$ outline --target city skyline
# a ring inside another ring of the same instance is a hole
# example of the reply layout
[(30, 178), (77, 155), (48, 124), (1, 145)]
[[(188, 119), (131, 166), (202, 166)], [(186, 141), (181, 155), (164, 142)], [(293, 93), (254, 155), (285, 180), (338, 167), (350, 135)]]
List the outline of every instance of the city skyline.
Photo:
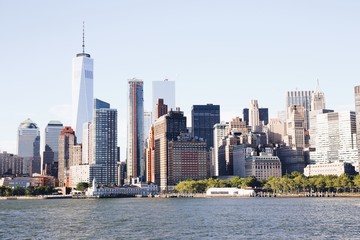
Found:
[[(221, 106), (221, 120), (228, 121), (237, 116), (242, 117), (242, 111), (251, 99), (257, 99), (260, 105), (269, 109), (269, 117), (275, 117), (278, 111), (285, 110), (285, 95), (287, 91), (298, 90), (311, 91), (316, 89), (318, 78), (322, 90), (326, 96), (327, 108), (336, 110), (355, 110), (353, 88), (359, 84), (360, 74), (357, 70), (360, 41), (357, 26), (360, 19), (356, 11), (360, 3), (348, 0), (347, 4), (326, 1), (294, 3), (279, 2), (278, 4), (264, 2), (254, 3), (225, 1), (229, 4), (203, 1), (196, 2), (168, 3), (164, 1), (140, 4), (111, 2), (107, 5), (92, 3), (71, 3), (71, 8), (65, 3), (23, 3), (23, 8), (19, 9), (17, 3), (0, 3), (1, 8), (6, 10), (0, 17), (4, 36), (0, 49), (3, 54), (0, 63), (3, 67), (0, 77), (4, 91), (1, 97), (1, 120), (6, 127), (0, 138), (0, 150), (16, 153), (16, 129), (24, 119), (31, 118), (40, 128), (42, 142), (47, 122), (54, 120), (60, 121), (66, 126), (71, 125), (71, 58), (82, 49), (82, 21), (86, 23), (86, 48), (94, 60), (94, 97), (106, 100), (119, 112), (119, 144), (121, 148), (121, 160), (125, 161), (127, 118), (126, 98), (127, 80), (134, 77), (144, 80), (144, 111), (151, 111), (152, 82), (167, 79), (176, 83), (176, 103), (190, 122), (191, 105), (213, 103)], [(142, 17), (134, 20), (133, 13), (141, 13)]]

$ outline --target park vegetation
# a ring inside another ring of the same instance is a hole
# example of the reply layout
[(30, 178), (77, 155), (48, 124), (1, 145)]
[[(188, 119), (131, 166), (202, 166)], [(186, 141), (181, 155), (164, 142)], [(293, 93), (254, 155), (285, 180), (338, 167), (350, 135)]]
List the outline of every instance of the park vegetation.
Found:
[(223, 180), (216, 178), (212, 178), (201, 180), (191, 180), (191, 179), (178, 183), (175, 191), (182, 193), (205, 193), (207, 189), (212, 187), (219, 188), (230, 187), (245, 188), (262, 189), (263, 191), (277, 193), (293, 193), (316, 192), (360, 192), (360, 175), (351, 176), (346, 174), (343, 174), (339, 176), (333, 175), (320, 175), (309, 177), (307, 177), (297, 171), (282, 177), (271, 177), (265, 181), (260, 179), (260, 181), (253, 176), (245, 178), (241, 178), (237, 176), (234, 177), (230, 180)]
[(47, 186), (33, 187), (26, 187), (28, 188), (19, 187), (13, 188), (5, 186), (0, 186), (0, 196), (33, 196), (46, 195), (50, 195), (54, 193), (57, 193), (57, 190), (54, 189), (54, 187)]

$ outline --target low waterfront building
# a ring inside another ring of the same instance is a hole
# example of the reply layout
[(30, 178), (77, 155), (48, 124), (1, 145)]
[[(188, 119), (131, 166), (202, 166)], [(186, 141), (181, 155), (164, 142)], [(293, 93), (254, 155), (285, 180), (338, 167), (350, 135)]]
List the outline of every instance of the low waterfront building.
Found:
[(158, 186), (153, 184), (137, 183), (133, 185), (131, 185), (120, 187), (111, 187), (99, 186), (94, 178), (92, 183), (92, 187), (88, 188), (88, 189), (85, 194), (88, 197), (122, 197), (149, 196), (153, 196), (158, 194), (159, 192), (159, 188)]
[(209, 188), (206, 192), (206, 196), (212, 196), (216, 197), (216, 196), (220, 197), (227, 196), (236, 196), (247, 197), (251, 197), (255, 196), (255, 191), (251, 189), (247, 189), (231, 188)]
[(353, 175), (357, 172), (355, 172), (355, 167), (349, 163), (341, 162), (334, 162), (332, 163), (325, 163), (309, 164), (304, 170), (304, 174), (306, 177), (320, 175), (335, 175), (339, 176), (342, 174), (346, 174)]
[(7, 180), (7, 185), (4, 184), (4, 186), (8, 186), (13, 188), (20, 187), (24, 188), (31, 187), (51, 186), (54, 187), (55, 185), (55, 178), (51, 176), (37, 176), (35, 177), (16, 177), (8, 181)]

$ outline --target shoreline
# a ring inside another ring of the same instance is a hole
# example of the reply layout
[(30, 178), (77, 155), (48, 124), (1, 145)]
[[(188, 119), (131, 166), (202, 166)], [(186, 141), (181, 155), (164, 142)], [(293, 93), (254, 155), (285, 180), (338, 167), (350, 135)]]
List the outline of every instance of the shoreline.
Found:
[[(266, 196), (267, 195), (259, 196), (208, 196), (205, 194), (192, 194), (182, 195), (180, 194), (176, 196), (169, 194), (159, 195), (155, 197), (151, 197), (152, 198), (162, 198), (160, 199), (167, 198), (360, 198), (360, 193), (348, 193), (326, 194), (319, 194), (307, 195), (307, 193), (301, 193), (297, 194), (278, 194)], [(44, 195), (40, 196), (12, 196), (0, 197), (0, 201), (3, 200), (43, 200), (64, 199), (89, 199), (92, 197), (84, 197), (78, 198), (71, 195)], [(141, 197), (144, 198), (150, 198), (150, 197)], [(135, 198), (140, 198), (138, 197), (132, 197)]]

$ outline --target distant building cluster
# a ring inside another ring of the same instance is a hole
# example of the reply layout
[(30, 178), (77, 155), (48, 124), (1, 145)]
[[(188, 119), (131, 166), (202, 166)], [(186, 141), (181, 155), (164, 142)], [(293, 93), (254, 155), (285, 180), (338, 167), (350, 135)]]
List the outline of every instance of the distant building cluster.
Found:
[[(260, 107), (257, 99), (250, 99), (248, 107), (242, 109), (242, 116), (236, 116), (228, 121), (221, 121), (220, 105), (213, 104), (193, 105), (191, 112), (191, 126), (187, 126), (187, 118), (175, 103), (175, 81), (153, 81), (152, 111), (144, 111), (144, 81), (135, 78), (128, 80), (127, 111), (127, 136), (126, 159), (120, 159), (120, 149), (118, 145), (117, 110), (110, 107), (109, 103), (93, 97), (93, 59), (84, 51), (73, 58), (72, 83), (72, 126), (65, 126), (59, 121), (51, 120), (45, 128), (44, 151), (40, 153), (40, 130), (35, 122), (28, 118), (19, 125), (17, 155), (4, 152), (0, 154), (0, 177), (22, 177), (15, 185), (31, 186), (37, 183), (28, 179), (32, 176), (50, 177), (52, 185), (63, 187), (73, 187), (82, 182), (92, 183), (96, 178), (96, 185), (103, 187), (93, 191), (107, 191), (112, 194), (122, 194), (127, 191), (136, 191), (123, 188), (110, 188), (116, 186), (131, 185), (133, 179), (137, 179), (142, 183), (152, 183), (164, 191), (173, 190), (178, 183), (187, 179), (201, 180), (211, 177), (230, 176), (248, 177), (253, 176), (260, 180), (265, 180), (272, 176), (277, 177), (297, 171), (309, 176), (316, 174), (331, 174), (338, 175), (344, 173), (354, 174), (359, 171), (360, 141), (360, 86), (355, 86), (355, 112), (350, 111), (338, 112), (325, 108), (325, 94), (320, 90), (319, 83), (315, 91), (287, 91), (285, 101), (285, 111), (276, 118), (269, 119), (269, 109)], [(150, 190), (143, 193), (149, 194)]]

